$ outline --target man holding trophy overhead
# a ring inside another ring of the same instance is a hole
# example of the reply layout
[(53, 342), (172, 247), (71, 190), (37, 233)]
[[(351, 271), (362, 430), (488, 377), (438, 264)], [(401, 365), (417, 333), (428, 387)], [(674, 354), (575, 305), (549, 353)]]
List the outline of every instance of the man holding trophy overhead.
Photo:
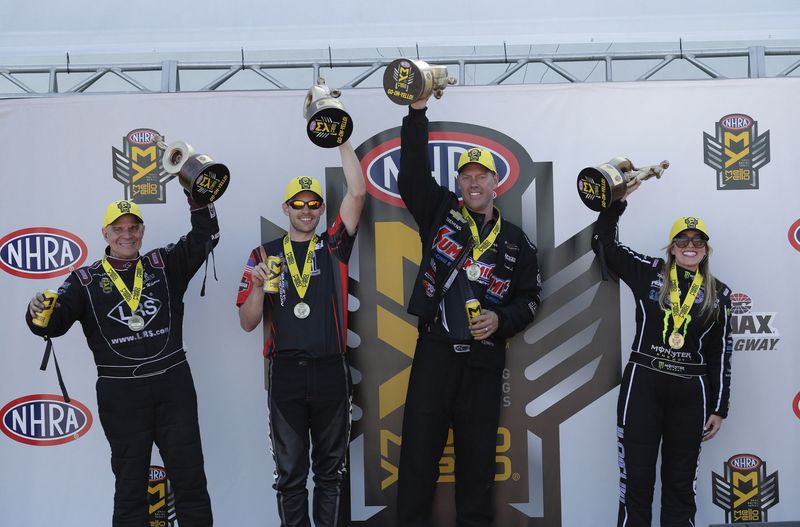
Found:
[(140, 255), (145, 229), (143, 216), (137, 204), (127, 200), (114, 201), (106, 208), (101, 232), (108, 245), (101, 260), (73, 271), (58, 290), (57, 300), (48, 299), (52, 313), (43, 320), (41, 315), (45, 310), (45, 297), (38, 292), (29, 304), (25, 319), (33, 333), (50, 338), (65, 334), (76, 320), (81, 323), (98, 369), (97, 400), (100, 421), (111, 448), (111, 463), (116, 482), (112, 526), (117, 527), (140, 527), (148, 524), (148, 479), (153, 442), (157, 445), (175, 492), (177, 519), (182, 527), (208, 527), (213, 524), (211, 508), (206, 482), (198, 421), (196, 394), (183, 343), (183, 297), (190, 280), (206, 259), (209, 249), (219, 241), (219, 227), (213, 203), (199, 204), (189, 197), (192, 230), (173, 244)]
[[(463, 207), (456, 194), (438, 185), (431, 176), (428, 148), (427, 101), (431, 94), (440, 95), (445, 83), (427, 82), (428, 88), (411, 105), (401, 127), (401, 154), (398, 184), (401, 197), (417, 223), (423, 246), (422, 259), (407, 311), (419, 317), (419, 335), (413, 361), (404, 413), (398, 488), (398, 517), (400, 526), (430, 526), (431, 507), (438, 476), (438, 465), (451, 425), (454, 432), (457, 526), (487, 526), (493, 523), (494, 510), (492, 492), (495, 470), (495, 448), (501, 401), (502, 372), (505, 361), (506, 340), (531, 324), (539, 304), (540, 281), (536, 249), (521, 229), (504, 218), (494, 204), (498, 179), (492, 152), (479, 146), (465, 150), (457, 162), (457, 184), (463, 200)], [(397, 78), (407, 78), (387, 71), (395, 96), (398, 88)], [(428, 73), (425, 79), (445, 78)]]
[(307, 481), (310, 448), (314, 483), (313, 516), (316, 527), (333, 527), (339, 525), (350, 428), (351, 382), (346, 352), (348, 301), (348, 264), (366, 195), (366, 186), (358, 159), (349, 142), (338, 146), (348, 189), (334, 222), (321, 236), (315, 233), (325, 208), (321, 183), (308, 175), (292, 178), (286, 188), (282, 208), (290, 223), (288, 234), (257, 247), (250, 253), (241, 282), (237, 299), (241, 327), (249, 333), (263, 321), (270, 327), (263, 353), (269, 358), (268, 377), (268, 401), (271, 450), (275, 464), (274, 487), (277, 493), (278, 509), (282, 526), (309, 526)]

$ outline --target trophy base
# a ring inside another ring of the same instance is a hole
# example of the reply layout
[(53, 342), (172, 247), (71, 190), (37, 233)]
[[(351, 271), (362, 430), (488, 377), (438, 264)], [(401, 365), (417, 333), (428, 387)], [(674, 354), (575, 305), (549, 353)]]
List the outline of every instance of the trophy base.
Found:
[(208, 155), (191, 155), (184, 163), (178, 176), (181, 186), (189, 192), (192, 200), (201, 205), (206, 205), (219, 199), (226, 190), (230, 180), (230, 172), (226, 165), (213, 161)]
[(579, 196), (584, 205), (593, 211), (600, 212), (607, 209), (615, 202), (623, 198), (626, 191), (626, 182), (622, 174), (616, 167), (606, 164), (599, 167), (589, 167), (582, 169), (577, 178), (577, 188)]
[(400, 58), (393, 61), (385, 68), (383, 79), (383, 85), (384, 91), (391, 101), (399, 105), (408, 105), (422, 98), (428, 94), (432, 83), (431, 67), (423, 69), (413, 60)]
[(306, 129), (309, 139), (316, 145), (323, 148), (332, 148), (337, 147), (345, 143), (351, 135), (353, 130), (353, 123), (351, 118), (348, 113), (339, 106), (329, 106), (314, 112), (308, 121), (308, 125)]

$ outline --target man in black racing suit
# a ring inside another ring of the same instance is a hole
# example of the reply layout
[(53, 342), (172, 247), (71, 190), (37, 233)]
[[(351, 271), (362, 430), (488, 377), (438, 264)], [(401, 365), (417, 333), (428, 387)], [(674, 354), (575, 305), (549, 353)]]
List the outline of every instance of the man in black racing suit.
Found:
[[(457, 526), (491, 526), (494, 514), (492, 490), (495, 472), (495, 450), (500, 409), (502, 376), (507, 340), (531, 323), (539, 304), (540, 280), (536, 249), (521, 229), (504, 219), (494, 204), (498, 179), (491, 151), (473, 147), (463, 153), (458, 164), (458, 184), (466, 206), (461, 208), (457, 195), (438, 185), (431, 176), (428, 149), (428, 123), (425, 100), (413, 103), (401, 127), (401, 156), (398, 184), (401, 197), (418, 225), (423, 250), (420, 268), (412, 291), (408, 312), (419, 317), (419, 335), (413, 360), (403, 420), (397, 506), (400, 526), (428, 526), (440, 459), (451, 424), (454, 432)], [(482, 314), (469, 319), (464, 304), (473, 299), (481, 303)]]
[(71, 272), (58, 291), (58, 302), (45, 329), (33, 324), (31, 319), (43, 309), (42, 294), (35, 295), (28, 307), (26, 320), (32, 332), (40, 336), (57, 337), (66, 333), (75, 321), (80, 322), (97, 366), (98, 376), (96, 387), (99, 418), (111, 448), (111, 463), (116, 482), (112, 526), (117, 527), (142, 527), (148, 524), (148, 476), (153, 442), (157, 445), (175, 493), (177, 517), (181, 527), (207, 527), (213, 524), (211, 507), (207, 488), (198, 422), (196, 394), (183, 343), (182, 330), (184, 309), (183, 296), (189, 282), (219, 238), (219, 229), (214, 205), (200, 206), (190, 200), (192, 230), (176, 243), (139, 255), (145, 226), (139, 207), (128, 200), (115, 201), (107, 207), (102, 233), (108, 244), (103, 259)]
[[(714, 278), (716, 290), (708, 291), (707, 241), (709, 232), (702, 221), (692, 217), (682, 218), (673, 226), (666, 261), (637, 253), (616, 241), (617, 224), (628, 203), (622, 199), (600, 214), (596, 223), (593, 247), (597, 253), (601, 248), (608, 266), (632, 291), (636, 305), (636, 329), (629, 361), (623, 375), (617, 407), (617, 426), (620, 485), (618, 527), (647, 527), (651, 526), (652, 506), (658, 452), (661, 445), (662, 527), (693, 527), (696, 509), (694, 489), (701, 441), (713, 438), (727, 414), (730, 386), (731, 333), (730, 328), (730, 288)], [(684, 302), (696, 274), (702, 270), (706, 279), (696, 295), (681, 327), (676, 328), (669, 311), (662, 308), (659, 299), (660, 290), (670, 284), (669, 268), (675, 260), (681, 233), (692, 232), (698, 237), (683, 249), (695, 261), (703, 257), (704, 263), (691, 270), (683, 266), (679, 257), (675, 266), (680, 299)], [(707, 294), (714, 295), (713, 308), (706, 317), (700, 310)], [(674, 341), (669, 337), (677, 332), (683, 336)]]

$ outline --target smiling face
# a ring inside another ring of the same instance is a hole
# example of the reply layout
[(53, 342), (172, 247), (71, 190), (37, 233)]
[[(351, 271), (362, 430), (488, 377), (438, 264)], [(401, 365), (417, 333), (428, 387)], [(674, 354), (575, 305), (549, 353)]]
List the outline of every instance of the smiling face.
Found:
[(698, 230), (692, 229), (687, 229), (677, 234), (670, 246), (670, 253), (675, 256), (677, 265), (691, 271), (696, 271), (699, 265), (707, 255), (707, 247), (706, 240)]
[(457, 181), (465, 206), (473, 212), (491, 215), (493, 208), (494, 192), (498, 185), (498, 176), (479, 163), (472, 162), (463, 166), (458, 175)]
[(133, 214), (124, 214), (118, 218), (112, 223), (101, 230), (104, 238), (109, 245), (110, 254), (112, 257), (124, 259), (132, 259), (137, 257), (142, 244), (145, 228), (144, 224)]
[(322, 215), (325, 211), (325, 206), (322, 202), (318, 209), (310, 209), (308, 202), (321, 202), (321, 198), (311, 191), (302, 191), (295, 195), (289, 202), (306, 202), (301, 209), (296, 209), (292, 207), (287, 203), (283, 203), (282, 207), (285, 215), (289, 216), (290, 224), (290, 239), (294, 241), (305, 241), (311, 239), (315, 232), (318, 224)]

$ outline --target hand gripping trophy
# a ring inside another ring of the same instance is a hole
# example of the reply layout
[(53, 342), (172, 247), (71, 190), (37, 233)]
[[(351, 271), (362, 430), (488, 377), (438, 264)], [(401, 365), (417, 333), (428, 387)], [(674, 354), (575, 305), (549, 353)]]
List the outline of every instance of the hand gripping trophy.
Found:
[(598, 166), (585, 168), (579, 173), (577, 181), (577, 189), (580, 198), (587, 207), (598, 212), (609, 208), (613, 202), (620, 200), (625, 196), (626, 189), (636, 180), (644, 181), (653, 177), (660, 178), (669, 166), (669, 162), (665, 160), (656, 165), (642, 167), (637, 169), (629, 159), (621, 157), (615, 157), (606, 163)]
[(423, 61), (401, 58), (393, 61), (387, 66), (384, 73), (383, 82), (384, 91), (392, 102), (401, 105), (409, 105), (417, 100), (428, 97), (432, 94), (437, 99), (441, 98), (444, 90), (447, 86), (456, 84), (456, 79), (448, 77), (447, 66), (431, 65)]
[(333, 148), (344, 144), (349, 138), (353, 130), (353, 124), (352, 119), (345, 109), (343, 104), (339, 100), (342, 91), (327, 86), (324, 78), (320, 77), (314, 86), (310, 88), (306, 96), (304, 104), (303, 115), (307, 122), (306, 130), (309, 138), (316, 145), (325, 148)]
[(194, 148), (185, 142), (179, 141), (167, 145), (162, 135), (154, 135), (153, 142), (160, 149), (164, 151), (162, 158), (162, 166), (167, 173), (177, 174), (181, 185), (189, 194), (193, 201), (201, 205), (206, 205), (218, 199), (226, 190), (230, 180), (230, 173), (228, 168), (223, 164), (215, 162), (212, 158), (204, 154), (196, 154)]

